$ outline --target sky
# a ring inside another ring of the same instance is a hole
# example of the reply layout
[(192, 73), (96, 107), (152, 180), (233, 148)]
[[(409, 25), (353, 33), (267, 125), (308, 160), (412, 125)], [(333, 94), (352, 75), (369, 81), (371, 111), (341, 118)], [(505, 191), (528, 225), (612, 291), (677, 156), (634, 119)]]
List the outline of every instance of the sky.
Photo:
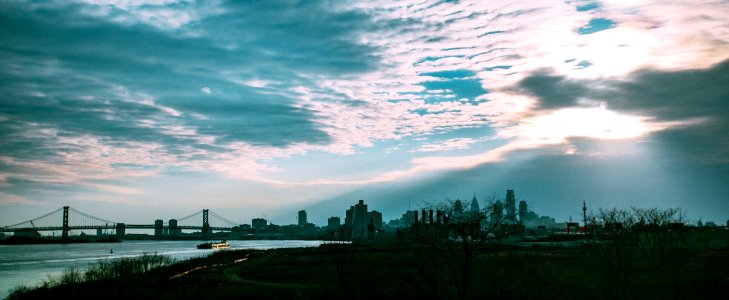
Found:
[(9, 0), (0, 2), (0, 226), (26, 221), (67, 205), (88, 214), (117, 222), (152, 224), (154, 219), (180, 218), (205, 208), (241, 224), (262, 216), (277, 224), (295, 224), (297, 210), (306, 209), (311, 222), (322, 225), (362, 199), (387, 220), (399, 217), (405, 211), (443, 200), (503, 198), (509, 188), (535, 212), (562, 221), (580, 216), (583, 200), (591, 211), (616, 207), (683, 208), (690, 222), (701, 220), (724, 224), (729, 218), (729, 62), (729, 1), (428, 1), (323, 1), (65, 0), (33, 1)]

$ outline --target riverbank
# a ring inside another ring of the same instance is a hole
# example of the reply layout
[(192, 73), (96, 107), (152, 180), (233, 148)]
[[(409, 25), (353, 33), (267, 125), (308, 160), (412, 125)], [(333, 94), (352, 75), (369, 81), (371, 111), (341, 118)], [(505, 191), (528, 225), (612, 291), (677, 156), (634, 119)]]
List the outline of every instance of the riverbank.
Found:
[(107, 236), (98, 238), (78, 237), (70, 237), (65, 239), (58, 237), (35, 237), (15, 236), (11, 236), (0, 241), (0, 245), (18, 245), (41, 244), (58, 244), (81, 243), (119, 243), (122, 241), (112, 236)]
[(58, 244), (81, 243), (119, 243), (122, 241), (112, 236), (107, 236), (98, 238), (78, 237), (70, 237), (65, 239), (58, 237), (32, 237), (16, 236), (12, 236), (0, 241), (0, 245), (17, 245), (40, 244)]
[(440, 256), (432, 248), (405, 243), (375, 243), (371, 244), (326, 244), (319, 247), (260, 250), (220, 250), (205, 258), (195, 258), (135, 276), (22, 290), (11, 295), (10, 299), (48, 299), (53, 297), (123, 299), (137, 298), (174, 299), (229, 298), (274, 299), (357, 299), (381, 298), (458, 299), (463, 286), (468, 286), (468, 298), (570, 298), (588, 295), (594, 299), (635, 298), (685, 298), (722, 299), (729, 291), (729, 249), (693, 249), (647, 253), (640, 249), (624, 248), (617, 251), (607, 246), (559, 247), (540, 247), (536, 249), (496, 245), (490, 246), (472, 261), (473, 271), (466, 284), (460, 275), (459, 251), (452, 251), (452, 255)]

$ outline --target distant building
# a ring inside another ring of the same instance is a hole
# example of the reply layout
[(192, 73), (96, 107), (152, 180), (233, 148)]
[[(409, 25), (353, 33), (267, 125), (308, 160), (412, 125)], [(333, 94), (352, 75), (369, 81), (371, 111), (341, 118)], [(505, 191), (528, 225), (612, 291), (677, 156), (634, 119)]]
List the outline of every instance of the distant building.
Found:
[(169, 235), (173, 237), (182, 235), (181, 234), (181, 230), (178, 225), (178, 223), (176, 219), (171, 219), (168, 221), (169, 231)]
[(359, 200), (358, 203), (352, 206), (346, 211), (345, 222), (346, 227), (352, 230), (352, 237), (355, 238), (361, 236), (365, 236), (367, 233), (367, 228), (369, 224), (370, 215), (367, 210), (367, 206), (364, 202), (364, 200)]
[(474, 192), (474, 196), (472, 200), (471, 205), (470, 211), (473, 213), (477, 213), (480, 211), (480, 207)]
[(524, 224), (527, 220), (528, 216), (528, 207), (526, 201), (523, 201), (523, 200), (519, 202), (518, 213), (520, 223)]
[(503, 218), (504, 211), (503, 213), (504, 207), (503, 202), (499, 201), (501, 200), (496, 200), (493, 205), (490, 214), (490, 222), (492, 223), (496, 223), (500, 222)]
[(415, 221), (415, 215), (416, 211), (408, 210), (402, 215), (400, 225), (402, 227), (409, 227), (413, 225)]
[(37, 230), (33, 229), (23, 229), (19, 230), (15, 230), (14, 232), (14, 236), (19, 237), (39, 238), (41, 237), (41, 235)]
[(298, 226), (301, 227), (305, 227), (307, 223), (307, 214), (305, 210), (302, 210), (298, 212)]
[(159, 219), (156, 219), (154, 225), (154, 234), (155, 238), (161, 238), (163, 235), (163, 231), (164, 227), (163, 220)]
[(505, 202), (504, 206), (506, 210), (507, 222), (512, 223), (514, 223), (514, 221), (517, 215), (516, 208), (516, 200), (514, 190), (508, 189), (510, 190), (507, 190)]
[(340, 221), (341, 222), (339, 217), (330, 217), (328, 220), (328, 222), (327, 229), (333, 231), (337, 231), (341, 225)]
[(372, 211), (370, 212), (369, 213), (369, 217), (372, 222), (373, 225), (375, 230), (379, 231), (382, 227), (382, 213), (381, 213), (377, 211)]
[(365, 204), (363, 200), (359, 200), (357, 204), (351, 207), (353, 211), (352, 218), (352, 224), (353, 234), (357, 235), (362, 234), (362, 235), (366, 233), (367, 227), (369, 224), (369, 217), (367, 205)]
[(253, 218), (251, 224), (252, 228), (256, 230), (266, 230), (268, 224), (267, 220), (260, 218)]

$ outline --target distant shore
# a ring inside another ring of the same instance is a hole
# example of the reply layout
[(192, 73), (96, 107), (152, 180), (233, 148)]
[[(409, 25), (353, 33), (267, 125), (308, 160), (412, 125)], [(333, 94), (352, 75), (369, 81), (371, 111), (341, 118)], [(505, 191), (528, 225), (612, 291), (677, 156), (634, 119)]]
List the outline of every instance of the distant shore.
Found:
[(31, 237), (15, 236), (11, 236), (0, 241), (0, 245), (14, 245), (37, 244), (56, 244), (79, 243), (118, 243), (122, 241), (114, 237), (91, 238), (79, 237), (72, 237), (65, 239), (58, 237)]

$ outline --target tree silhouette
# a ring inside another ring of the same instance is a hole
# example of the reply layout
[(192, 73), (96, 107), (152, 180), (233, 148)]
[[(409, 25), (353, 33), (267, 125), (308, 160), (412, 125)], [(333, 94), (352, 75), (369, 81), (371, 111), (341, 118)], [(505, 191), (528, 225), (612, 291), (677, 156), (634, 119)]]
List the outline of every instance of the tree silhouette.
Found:
[(430, 212), (436, 211), (440, 217), (432, 222), (421, 220), (413, 225), (412, 232), (413, 239), (419, 244), (428, 246), (443, 265), (442, 269), (446, 270), (447, 277), (455, 288), (458, 298), (464, 299), (469, 296), (472, 286), (472, 275), (474, 260), (480, 255), (486, 253), (486, 246), (500, 237), (500, 228), (505, 222), (515, 220), (517, 216), (505, 214), (503, 203), (492, 196), (482, 210), (476, 212), (468, 211), (463, 211), (461, 200), (451, 201), (447, 200), (443, 202), (431, 204), (427, 206)]

